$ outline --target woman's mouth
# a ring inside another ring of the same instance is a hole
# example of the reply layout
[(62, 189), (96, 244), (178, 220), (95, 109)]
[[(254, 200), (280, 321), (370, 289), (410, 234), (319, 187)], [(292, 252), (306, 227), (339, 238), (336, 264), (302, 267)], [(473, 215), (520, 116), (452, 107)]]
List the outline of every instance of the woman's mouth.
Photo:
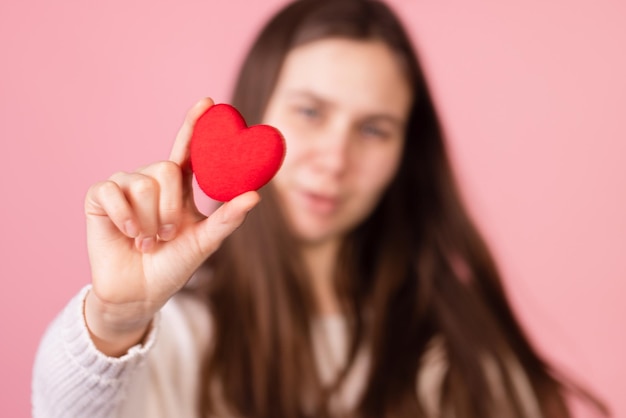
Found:
[(338, 209), (339, 205), (339, 199), (338, 197), (310, 192), (306, 191), (301, 193), (302, 198), (306, 209), (316, 214), (325, 216), (330, 215)]

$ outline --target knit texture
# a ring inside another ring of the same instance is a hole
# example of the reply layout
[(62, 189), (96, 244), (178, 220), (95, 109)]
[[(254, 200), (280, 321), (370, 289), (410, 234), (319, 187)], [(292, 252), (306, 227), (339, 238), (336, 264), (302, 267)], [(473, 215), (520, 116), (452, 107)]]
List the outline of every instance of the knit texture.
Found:
[(81, 290), (51, 324), (44, 335), (35, 359), (32, 393), (33, 418), (43, 417), (50, 418), (84, 417), (97, 418), (114, 416), (116, 410), (124, 398), (125, 386), (130, 376), (141, 365), (156, 339), (156, 317), (143, 345), (133, 346), (124, 356), (117, 358), (109, 357), (98, 351), (91, 340), (83, 316), (84, 299), (90, 287), (88, 286)]

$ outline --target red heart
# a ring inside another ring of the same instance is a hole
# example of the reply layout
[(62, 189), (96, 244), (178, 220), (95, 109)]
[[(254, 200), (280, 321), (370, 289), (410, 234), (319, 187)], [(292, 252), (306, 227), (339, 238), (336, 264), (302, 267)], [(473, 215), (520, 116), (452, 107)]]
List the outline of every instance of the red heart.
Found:
[(225, 202), (244, 192), (258, 189), (270, 181), (281, 166), (285, 153), (285, 144), (281, 133), (275, 128), (268, 125), (258, 125), (247, 127), (245, 120), (235, 108), (226, 104), (218, 104), (209, 108), (196, 122), (190, 144), (191, 166), (201, 190), (213, 199)]

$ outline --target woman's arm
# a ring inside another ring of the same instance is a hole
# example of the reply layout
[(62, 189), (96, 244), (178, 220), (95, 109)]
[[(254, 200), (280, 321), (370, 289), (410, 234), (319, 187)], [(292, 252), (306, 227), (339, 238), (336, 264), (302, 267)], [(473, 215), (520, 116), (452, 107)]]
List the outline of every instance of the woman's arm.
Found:
[(71, 417), (87, 417), (92, 418), (111, 417), (119, 407), (124, 395), (127, 382), (146, 359), (146, 355), (153, 345), (156, 337), (156, 325), (158, 314), (141, 344), (131, 347), (126, 354), (119, 357), (109, 357), (97, 350), (90, 337), (84, 318), (84, 300), (91, 286), (87, 286), (76, 295), (48, 328), (40, 344), (34, 364), (32, 390), (32, 410), (34, 418)]

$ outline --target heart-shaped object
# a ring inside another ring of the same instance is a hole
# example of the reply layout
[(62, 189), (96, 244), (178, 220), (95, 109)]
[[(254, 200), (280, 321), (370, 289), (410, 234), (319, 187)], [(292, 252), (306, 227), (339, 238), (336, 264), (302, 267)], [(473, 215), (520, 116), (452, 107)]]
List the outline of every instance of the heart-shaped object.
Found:
[(246, 191), (257, 190), (269, 182), (281, 166), (285, 153), (285, 143), (282, 134), (274, 127), (267, 125), (256, 125), (248, 127), (243, 117), (234, 107), (227, 104), (216, 104), (208, 109), (196, 122), (190, 144), (191, 166), (199, 186), (206, 195), (215, 200), (225, 202)]

